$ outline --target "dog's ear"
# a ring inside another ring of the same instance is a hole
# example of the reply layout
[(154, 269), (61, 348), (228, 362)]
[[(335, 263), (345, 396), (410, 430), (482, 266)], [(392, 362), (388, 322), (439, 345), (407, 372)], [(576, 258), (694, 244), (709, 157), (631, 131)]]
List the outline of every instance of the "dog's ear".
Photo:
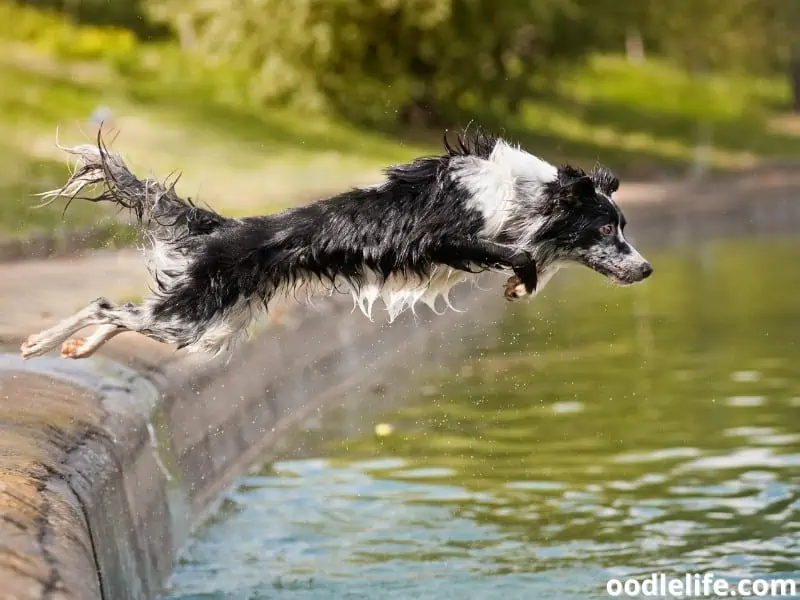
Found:
[(590, 177), (586, 175), (568, 180), (561, 185), (562, 190), (560, 195), (563, 200), (570, 203), (580, 203), (594, 198), (596, 194), (594, 183)]

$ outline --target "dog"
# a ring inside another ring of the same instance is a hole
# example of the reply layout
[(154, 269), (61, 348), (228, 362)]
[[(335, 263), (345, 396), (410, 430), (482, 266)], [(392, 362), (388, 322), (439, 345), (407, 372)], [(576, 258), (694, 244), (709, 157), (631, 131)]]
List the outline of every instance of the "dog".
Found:
[[(613, 172), (598, 165), (588, 173), (573, 166), (556, 167), (501, 138), (480, 130), (450, 140), (444, 135), (444, 153), (385, 169), (383, 182), (267, 216), (228, 218), (176, 195), (174, 183), (137, 178), (98, 133), (96, 143), (65, 149), (77, 159), (74, 172), (62, 188), (41, 194), (46, 205), (60, 198), (108, 201), (132, 212), (147, 240), (145, 252), (155, 285), (152, 294), (141, 305), (117, 304), (101, 297), (51, 328), (29, 337), (20, 350), (24, 359), (44, 354), (62, 344), (61, 356), (74, 359), (89, 357), (110, 338), (130, 330), (158, 341), (214, 356), (231, 351), (245, 336), (249, 325), (277, 296), (352, 293), (355, 303), (371, 320), (375, 301), (382, 300), (390, 320), (421, 302), (437, 311), (437, 300), (452, 309), (447, 293), (457, 284), (490, 270), (509, 274), (503, 295), (510, 300), (533, 296), (564, 264), (582, 264), (623, 286), (639, 282), (651, 275), (653, 267), (624, 237), (625, 217), (613, 199), (620, 182)], [(99, 326), (88, 338), (69, 339), (86, 326)]]

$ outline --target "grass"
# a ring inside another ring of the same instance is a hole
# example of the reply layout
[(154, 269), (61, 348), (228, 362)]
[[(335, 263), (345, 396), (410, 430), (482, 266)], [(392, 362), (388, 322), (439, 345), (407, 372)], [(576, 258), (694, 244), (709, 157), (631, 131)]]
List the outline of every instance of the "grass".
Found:
[(766, 78), (729, 74), (712, 74), (702, 77), (695, 77), (665, 62), (653, 59), (638, 65), (631, 64), (624, 57), (600, 55), (591, 57), (561, 78), (555, 87), (524, 103), (518, 115), (508, 121), (507, 128), (531, 148), (544, 148), (545, 153), (563, 160), (602, 161), (630, 177), (645, 177), (685, 173), (698, 157), (698, 146), (704, 146), (708, 170), (722, 171), (748, 167), (772, 158), (800, 157), (800, 135), (772, 126), (790, 102), (789, 84), (780, 77)]
[(769, 122), (791, 102), (788, 81), (782, 78), (759, 78), (735, 74), (695, 76), (658, 60), (650, 60), (640, 65), (632, 65), (622, 58), (613, 56), (594, 56), (561, 83), (559, 92), (565, 106), (564, 112), (583, 125), (584, 137), (588, 136), (587, 130), (598, 131), (605, 129), (614, 134), (613, 144), (637, 153), (688, 163), (693, 159), (697, 141), (707, 136), (712, 146), (710, 157), (711, 167), (734, 168), (768, 158), (800, 155), (800, 137), (772, 130)]
[[(375, 181), (384, 165), (404, 161), (426, 151), (420, 145), (400, 144), (389, 136), (368, 132), (323, 115), (274, 110), (258, 110), (239, 101), (234, 83), (208, 77), (207, 70), (190, 62), (171, 47), (136, 47), (127, 33), (105, 28), (68, 26), (59, 18), (33, 9), (0, 3), (0, 162), (0, 236), (28, 236), (37, 231), (81, 227), (100, 221), (104, 228), (112, 215), (96, 205), (74, 202), (62, 219), (62, 204), (34, 210), (35, 194), (62, 184), (68, 175), (65, 155), (56, 147), (56, 128), (62, 145), (91, 142), (98, 126), (89, 119), (97, 107), (108, 107), (114, 116), (108, 126), (121, 132), (114, 146), (123, 153), (136, 174), (163, 176), (176, 171), (183, 173), (178, 192), (233, 216), (275, 210), (353, 185)], [(159, 77), (150, 77), (148, 69), (126, 63), (134, 49), (141, 63), (156, 59)]]
[[(97, 205), (74, 203), (62, 221), (60, 206), (32, 210), (32, 194), (60, 185), (67, 175), (64, 158), (55, 145), (56, 126), (63, 144), (82, 143), (93, 136), (96, 126), (88, 121), (96, 107), (107, 106), (114, 116), (111, 125), (122, 131), (116, 144), (138, 173), (165, 175), (177, 169), (184, 174), (178, 191), (233, 215), (274, 210), (349, 186), (374, 181), (381, 167), (433, 151), (442, 133), (433, 132), (421, 142), (361, 129), (333, 116), (251, 106), (240, 94), (242, 74), (203, 67), (169, 45), (142, 44), (124, 30), (70, 25), (56, 16), (11, 4), (0, 4), (0, 180), (0, 235), (29, 235), (32, 231), (94, 224), (98, 219)], [(634, 66), (619, 56), (594, 56), (561, 77), (556, 85), (523, 103), (518, 113), (502, 118), (502, 128), (532, 151), (553, 161), (604, 162), (630, 177), (686, 172), (697, 155), (698, 140), (710, 144), (706, 157), (709, 169), (737, 169), (774, 157), (800, 157), (800, 136), (789, 127), (773, 125), (789, 101), (789, 85), (781, 79), (715, 73), (699, 79), (656, 59)], [(100, 214), (102, 223), (115, 223), (109, 213)]]
[(260, 113), (199, 102), (201, 94), (188, 98), (163, 89), (157, 90), (119, 79), (114, 74), (82, 74), (79, 65), (53, 65), (47, 57), (11, 59), (6, 52), (5, 64), (0, 65), (0, 114), (4, 115), (0, 125), (0, 234), (29, 235), (32, 231), (56, 227), (79, 227), (98, 218), (98, 206), (75, 201), (62, 222), (60, 206), (32, 210), (33, 194), (59, 186), (68, 175), (65, 155), (56, 148), (56, 127), (62, 144), (84, 143), (92, 139), (97, 128), (88, 118), (98, 106), (108, 106), (115, 116), (110, 125), (121, 132), (114, 147), (123, 152), (137, 173), (164, 176), (176, 170), (184, 173), (178, 190), (185, 195), (207, 201), (217, 209), (233, 215), (277, 209), (354, 184), (374, 179), (382, 165), (407, 159), (423, 151), (420, 147), (402, 147), (387, 137), (361, 132), (350, 126), (317, 116), (275, 111)]

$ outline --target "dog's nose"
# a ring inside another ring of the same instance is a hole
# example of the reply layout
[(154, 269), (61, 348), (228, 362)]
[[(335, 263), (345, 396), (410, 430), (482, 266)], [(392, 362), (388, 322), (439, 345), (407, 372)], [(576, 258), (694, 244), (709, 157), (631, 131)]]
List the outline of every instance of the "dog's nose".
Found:
[(649, 263), (645, 263), (642, 268), (642, 279), (646, 279), (647, 278), (651, 275), (653, 271), (653, 266)]

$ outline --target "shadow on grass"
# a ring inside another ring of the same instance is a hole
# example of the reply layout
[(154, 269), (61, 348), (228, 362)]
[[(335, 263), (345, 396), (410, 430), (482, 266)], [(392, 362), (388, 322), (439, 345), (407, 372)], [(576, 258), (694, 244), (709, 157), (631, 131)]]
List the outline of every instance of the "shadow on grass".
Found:
[(562, 105), (568, 108), (583, 121), (594, 126), (609, 126), (622, 133), (647, 132), (658, 138), (675, 140), (691, 148), (697, 143), (701, 126), (710, 126), (713, 146), (725, 151), (744, 152), (766, 157), (785, 156), (800, 156), (800, 136), (791, 136), (768, 130), (765, 118), (754, 114), (746, 115), (739, 119), (723, 119), (711, 120), (701, 123), (697, 119), (661, 114), (655, 114), (631, 105), (620, 105), (611, 103), (595, 102), (591, 104), (582, 104), (561, 100)]
[[(93, 109), (102, 103), (114, 107), (117, 100), (130, 100), (145, 112), (155, 110), (191, 132), (193, 128), (243, 146), (244, 152), (234, 160), (247, 160), (247, 149), (251, 147), (254, 163), (273, 157), (301, 161), (308, 155), (335, 154), (378, 166), (407, 161), (418, 155), (440, 152), (445, 126), (424, 130), (395, 125), (367, 126), (353, 119), (306, 115), (280, 109), (247, 107), (243, 104), (231, 106), (215, 100), (212, 88), (201, 83), (181, 81), (168, 86), (163, 80), (128, 77), (91, 85), (70, 79), (66, 74), (32, 72), (9, 66), (0, 76), (0, 85), (11, 91), (0, 103), (9, 122), (51, 123), (53, 128), (69, 119), (86, 124)], [(552, 94), (532, 99), (539, 104), (540, 120), (532, 123), (519, 115), (489, 114), (450, 116), (454, 124), (481, 125), (522, 144), (527, 150), (555, 163), (573, 162), (588, 168), (598, 161), (614, 169), (629, 180), (686, 174), (698, 139), (698, 122), (691, 117), (658, 113), (633, 104), (615, 104), (607, 100), (584, 103)], [(716, 149), (762, 156), (800, 156), (800, 138), (768, 131), (763, 118), (753, 113), (740, 120), (715, 120), (711, 140)], [(9, 222), (39, 226), (53, 224), (54, 207), (26, 213), (23, 220), (18, 209), (0, 208), (0, 224), (7, 231)], [(634, 147), (614, 140), (612, 135), (643, 134), (655, 140), (651, 148), (645, 144)], [(563, 131), (547, 122), (551, 116), (570, 120), (584, 129)], [(18, 184), (0, 185), (3, 197), (19, 196)], [(43, 179), (50, 166), (37, 175), (35, 167), (28, 166), (24, 177), (28, 180)], [(611, 130), (612, 137), (595, 139), (591, 129)], [(84, 219), (74, 205), (67, 218)], [(660, 142), (675, 142), (671, 151), (665, 151)], [(58, 184), (67, 173), (59, 164)], [(5, 182), (18, 181), (12, 174)], [(39, 185), (33, 192), (48, 187)]]
[[(55, 136), (55, 126), (69, 118), (85, 124), (96, 105), (107, 103), (113, 107), (115, 98), (126, 97), (143, 109), (160, 111), (189, 131), (199, 125), (203, 131), (253, 148), (254, 159), (263, 160), (265, 154), (295, 154), (295, 160), (302, 160), (302, 154), (333, 153), (371, 162), (377, 166), (408, 161), (417, 155), (440, 152), (445, 126), (424, 130), (395, 125), (370, 126), (342, 117), (334, 119), (266, 107), (262, 109), (228, 105), (214, 101), (209, 89), (195, 83), (168, 87), (161, 81), (146, 83), (130, 78), (108, 83), (112, 88), (108, 94), (99, 86), (88, 85), (53, 73), (33, 73), (12, 67), (0, 77), (13, 92), (3, 100), (6, 115), (17, 122), (52, 123)], [(464, 124), (471, 123), (499, 132), (520, 143), (530, 151), (554, 162), (576, 162), (590, 166), (596, 162), (602, 162), (618, 170), (622, 175), (640, 177), (685, 172), (689, 161), (666, 157), (657, 153), (561, 137), (557, 133), (536, 131), (516, 117), (482, 114), (452, 118)], [(620, 131), (652, 131), (659, 136), (679, 131), (684, 137), (694, 130), (685, 122), (661, 122), (660, 129), (658, 121), (625, 108), (594, 106), (582, 107), (573, 103), (569, 109), (588, 123), (614, 127)], [(563, 98), (550, 98), (545, 101), (563, 112), (568, 103)]]
[(552, 163), (559, 164), (571, 163), (588, 170), (598, 163), (603, 164), (627, 179), (648, 179), (667, 176), (678, 176), (685, 173), (689, 166), (689, 162), (678, 158), (666, 157), (657, 153), (648, 153), (615, 146), (609, 146), (588, 141), (579, 141), (567, 140), (553, 135), (539, 134), (525, 128), (520, 127), (508, 129), (508, 135), (529, 151), (542, 157)]
[[(689, 161), (664, 155), (655, 151), (646, 152), (596, 142), (588, 139), (578, 140), (560, 136), (553, 133), (539, 131), (525, 124), (518, 114), (506, 117), (487, 113), (466, 115), (453, 119), (452, 124), (426, 130), (418, 128), (411, 129), (395, 125), (373, 127), (387, 138), (394, 139), (400, 143), (425, 148), (427, 152), (439, 152), (442, 148), (444, 131), (458, 132), (479, 127), (501, 136), (514, 143), (519, 143), (525, 150), (555, 164), (571, 163), (590, 170), (596, 163), (601, 163), (613, 169), (628, 179), (644, 179), (667, 176), (677, 176), (685, 173), (689, 165)], [(358, 121), (351, 121), (351, 126), (358, 127)]]
[(214, 130), (223, 136), (258, 146), (261, 151), (284, 151), (291, 150), (312, 153), (332, 152), (361, 157), (374, 158), (376, 162), (403, 161), (423, 150), (407, 140), (399, 140), (385, 131), (363, 129), (353, 123), (267, 107), (259, 109), (240, 106), (231, 106), (208, 100), (201, 90), (186, 88), (166, 94), (162, 89), (136, 85), (127, 89), (130, 96), (142, 105), (171, 110), (175, 119), (187, 124), (202, 123), (204, 129)]
[(54, 136), (56, 126), (66, 118), (73, 118), (85, 121), (90, 116), (92, 109), (102, 102), (104, 94), (100, 88), (75, 81), (67, 77), (51, 73), (34, 72), (3, 64), (0, 73), (0, 85), (3, 89), (3, 96), (0, 100), (0, 107), (3, 111), (4, 121), (19, 123), (52, 124)]

